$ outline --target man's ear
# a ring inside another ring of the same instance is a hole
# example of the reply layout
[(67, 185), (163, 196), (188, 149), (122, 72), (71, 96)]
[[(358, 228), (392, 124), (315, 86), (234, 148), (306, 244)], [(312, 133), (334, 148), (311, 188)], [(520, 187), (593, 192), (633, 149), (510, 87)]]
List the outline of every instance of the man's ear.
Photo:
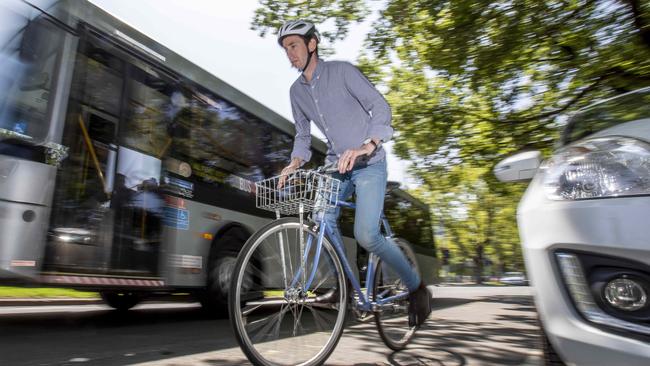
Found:
[(308, 48), (309, 52), (312, 52), (316, 50), (317, 46), (317, 42), (315, 38), (311, 38), (308, 44)]

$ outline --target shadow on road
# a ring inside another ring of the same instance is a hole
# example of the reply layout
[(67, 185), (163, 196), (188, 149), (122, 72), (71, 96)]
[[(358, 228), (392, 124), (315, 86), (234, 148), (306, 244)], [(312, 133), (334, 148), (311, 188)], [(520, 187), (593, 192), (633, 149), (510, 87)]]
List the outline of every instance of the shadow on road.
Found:
[(433, 311), (463, 305), (468, 303), (477, 301), (476, 299), (454, 298), (435, 298), (432, 302), (432, 307)]
[[(198, 356), (202, 365), (227, 365), (242, 364), (242, 354), (236, 362), (229, 355), (238, 347), (227, 319), (214, 320), (196, 308), (135, 309), (124, 313), (107, 310), (19, 315), (0, 315), (0, 365), (68, 365), (73, 358), (88, 358), (92, 365), (120, 365), (144, 362), (169, 360), (165, 365), (175, 364), (172, 358), (208, 353)], [(406, 350), (392, 353), (381, 341), (372, 320), (364, 323), (350, 321), (344, 335), (328, 365), (495, 365), (521, 365), (533, 350), (540, 348), (536, 315), (531, 296), (486, 296), (467, 299), (457, 298), (437, 298), (434, 302), (434, 313)], [(361, 350), (378, 362), (368, 363), (363, 356), (357, 357), (357, 364), (347, 355)], [(491, 309), (489, 314), (480, 314), (483, 308)], [(227, 349), (232, 349), (227, 352), (214, 352)]]
[[(506, 306), (507, 314), (493, 314), (490, 319), (474, 320), (479, 314), (468, 314), (466, 321), (462, 316), (445, 316), (444, 318), (437, 316), (435, 310), (432, 317), (418, 333), (413, 343), (405, 350), (388, 354), (385, 365), (464, 365), (469, 364), (492, 365), (522, 365), (530, 355), (531, 350), (541, 349), (538, 324), (532, 298), (525, 296), (496, 296), (470, 299), (436, 299), (434, 308), (438, 310), (466, 304), (493, 303)], [(346, 332), (346, 336), (362, 342), (369, 352), (386, 352), (386, 348), (381, 342), (372, 322), (350, 327)]]

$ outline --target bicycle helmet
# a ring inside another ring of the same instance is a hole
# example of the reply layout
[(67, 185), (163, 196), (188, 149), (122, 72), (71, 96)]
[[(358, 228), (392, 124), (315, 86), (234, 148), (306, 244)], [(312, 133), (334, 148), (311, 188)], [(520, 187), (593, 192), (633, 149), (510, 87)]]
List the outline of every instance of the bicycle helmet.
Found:
[(286, 36), (293, 35), (297, 35), (301, 36), (307, 40), (307, 41), (314, 37), (316, 38), (317, 42), (320, 42), (320, 36), (314, 24), (303, 20), (291, 20), (286, 22), (279, 28), (278, 33), (278, 42), (281, 47), (282, 45), (282, 41)]

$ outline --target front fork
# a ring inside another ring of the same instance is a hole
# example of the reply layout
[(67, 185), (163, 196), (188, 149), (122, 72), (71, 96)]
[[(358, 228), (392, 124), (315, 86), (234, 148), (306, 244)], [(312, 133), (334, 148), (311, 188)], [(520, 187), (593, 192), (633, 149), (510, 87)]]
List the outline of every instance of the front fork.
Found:
[[(299, 210), (299, 223), (300, 227), (299, 234), (300, 259), (301, 263), (298, 270), (295, 274), (288, 288), (294, 288), (298, 287), (306, 292), (311, 286), (316, 274), (319, 264), (323, 238), (325, 233), (326, 225), (321, 225), (318, 234), (316, 247), (316, 251), (312, 264), (311, 270), (308, 278), (306, 268), (307, 260), (313, 244), (313, 236), (309, 235), (305, 244), (304, 233), (305, 227), (303, 218), (304, 208), (301, 203)], [(282, 260), (284, 263), (284, 256), (282, 252)]]

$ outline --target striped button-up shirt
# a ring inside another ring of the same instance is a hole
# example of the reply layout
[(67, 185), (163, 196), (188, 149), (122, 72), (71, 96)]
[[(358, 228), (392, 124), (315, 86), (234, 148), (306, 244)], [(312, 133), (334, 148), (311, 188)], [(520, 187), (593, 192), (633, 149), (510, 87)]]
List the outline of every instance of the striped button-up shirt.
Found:
[[(326, 62), (319, 59), (311, 81), (307, 81), (303, 74), (295, 81), (290, 90), (292, 109), (296, 130), (295, 140), (291, 157), (299, 157), (306, 163), (311, 157), (311, 144), (310, 121), (313, 121), (326, 137), (328, 146), (327, 161), (336, 161), (344, 151), (361, 147), (366, 139), (376, 139), (386, 142), (392, 137), (393, 131), (391, 124), (391, 110), (385, 99), (360, 71), (350, 63), (337, 61)], [(363, 157), (363, 163), (370, 165), (385, 158), (385, 149), (379, 148), (368, 157)]]

